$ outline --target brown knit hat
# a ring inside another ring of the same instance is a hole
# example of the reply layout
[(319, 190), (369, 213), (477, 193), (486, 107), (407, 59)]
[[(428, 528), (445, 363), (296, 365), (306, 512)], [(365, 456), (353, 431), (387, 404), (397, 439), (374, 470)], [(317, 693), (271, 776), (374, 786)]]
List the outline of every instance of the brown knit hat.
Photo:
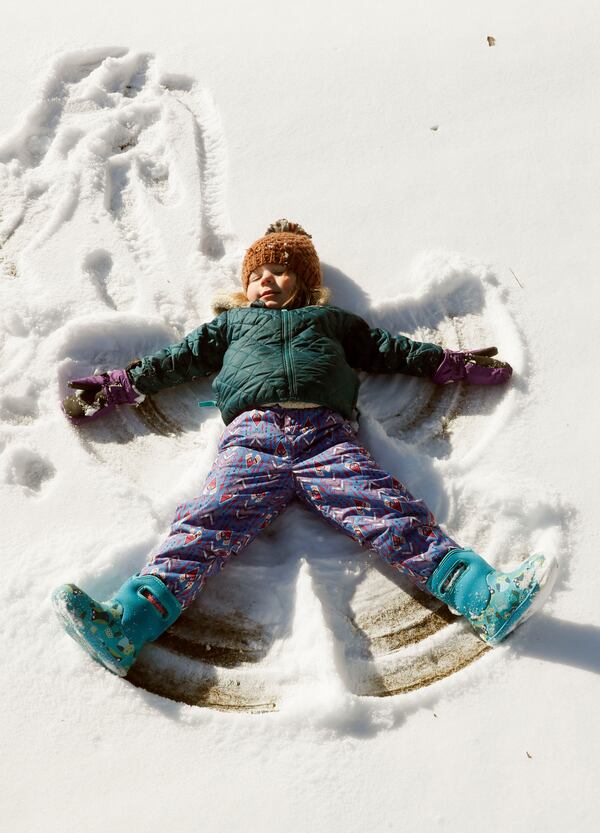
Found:
[(245, 291), (247, 289), (250, 275), (254, 269), (264, 264), (273, 263), (287, 266), (301, 278), (310, 289), (321, 285), (321, 271), (319, 259), (311, 240), (311, 236), (299, 224), (284, 219), (280, 219), (271, 224), (266, 231), (264, 236), (255, 241), (247, 250), (242, 267), (242, 283)]

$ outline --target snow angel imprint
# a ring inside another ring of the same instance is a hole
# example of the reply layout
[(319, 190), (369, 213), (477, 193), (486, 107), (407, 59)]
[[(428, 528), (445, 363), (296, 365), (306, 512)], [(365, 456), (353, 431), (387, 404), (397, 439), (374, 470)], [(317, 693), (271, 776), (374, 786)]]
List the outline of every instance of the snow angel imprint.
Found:
[(124, 405), (137, 405), (150, 393), (214, 373), (213, 390), (225, 424), (216, 459), (200, 494), (178, 506), (167, 538), (151, 554), (146, 567), (125, 582), (113, 598), (97, 602), (73, 583), (56, 588), (52, 599), (64, 627), (93, 657), (113, 672), (125, 677), (145, 643), (156, 639), (178, 619), (210, 580), (234, 554), (238, 554), (296, 498), (468, 620), (480, 638), (494, 647), (538, 608), (549, 593), (556, 573), (556, 561), (541, 555), (530, 556), (512, 573), (497, 571), (473, 550), (453, 540), (437, 523), (429, 508), (382, 468), (359, 443), (352, 423), (359, 389), (358, 371), (406, 374), (430, 379), (433, 384), (465, 383), (479, 385), (507, 384), (513, 371), (507, 363), (494, 359), (496, 348), (457, 352), (369, 326), (361, 317), (328, 304), (319, 259), (309, 234), (299, 224), (279, 219), (247, 250), (241, 269), (241, 291), (230, 297), (213, 320), (200, 326), (181, 341), (120, 368), (69, 382), (74, 393), (63, 401), (63, 411), (78, 429)]

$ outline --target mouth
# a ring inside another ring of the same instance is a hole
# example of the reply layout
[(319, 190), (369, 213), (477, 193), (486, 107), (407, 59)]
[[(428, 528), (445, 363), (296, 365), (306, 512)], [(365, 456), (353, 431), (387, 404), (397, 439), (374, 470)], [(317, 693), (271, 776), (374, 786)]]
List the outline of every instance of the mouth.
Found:
[(268, 299), (274, 297), (275, 297), (280, 294), (279, 293), (273, 290), (267, 290), (260, 295), (261, 299)]

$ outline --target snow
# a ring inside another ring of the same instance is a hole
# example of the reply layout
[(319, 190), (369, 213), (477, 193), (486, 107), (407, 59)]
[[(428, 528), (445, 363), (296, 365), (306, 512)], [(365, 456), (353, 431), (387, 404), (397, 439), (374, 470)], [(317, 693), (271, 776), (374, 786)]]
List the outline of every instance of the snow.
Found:
[[(599, 457), (596, 435), (598, 395), (593, 366), (599, 322), (597, 148), (600, 132), (595, 97), (599, 11), (591, 4), (452, 3), (274, 2), (171, 4), (82, 0), (51, 7), (25, 1), (3, 4), (0, 130), (0, 500), (3, 535), (2, 795), (0, 817), (12, 831), (61, 830), (76, 820), (88, 829), (305, 831), (422, 830), (590, 830), (597, 802), (598, 607), (594, 579)], [(336, 302), (378, 325), (454, 347), (495, 345), (516, 371), (507, 390), (437, 388), (419, 379), (364, 378), (360, 438), (387, 468), (426, 501), (455, 538), (506, 568), (535, 550), (560, 556), (561, 570), (555, 592), (542, 611), (493, 652), (434, 601), (424, 598), (348, 540), (295, 504), (210, 585), (176, 631), (179, 654), (162, 642), (147, 647), (127, 682), (108, 674), (62, 633), (49, 604), (53, 587), (72, 580), (99, 597), (113, 593), (164, 536), (176, 504), (200, 490), (222, 427), (218, 414), (195, 403), (211, 398), (209, 382), (180, 386), (82, 431), (71, 428), (57, 407), (70, 377), (123, 364), (181, 336), (209, 317), (212, 296), (234, 285), (244, 250), (276, 217), (299, 220), (312, 234)]]

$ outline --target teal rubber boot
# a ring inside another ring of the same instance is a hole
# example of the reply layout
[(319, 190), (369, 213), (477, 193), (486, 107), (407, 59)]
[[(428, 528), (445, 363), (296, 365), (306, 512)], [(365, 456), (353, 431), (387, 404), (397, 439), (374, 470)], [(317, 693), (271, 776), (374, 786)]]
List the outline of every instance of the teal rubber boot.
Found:
[(151, 575), (133, 576), (125, 582), (114, 597), (104, 602), (97, 602), (75, 585), (65, 584), (55, 589), (52, 599), (57, 614), (67, 633), (81, 645), (95, 659), (112, 672), (120, 676), (125, 676), (135, 661), (143, 645), (156, 639), (176, 621), (182, 609), (176, 598), (161, 580)]
[(549, 559), (540, 554), (528, 558), (514, 571), (506, 573), (495, 570), (480, 556), (470, 549), (455, 549), (447, 554), (427, 582), (427, 588), (432, 594), (468, 620), (479, 637), (489, 645), (495, 646), (533, 613), (540, 608), (550, 593), (557, 573), (558, 564), (555, 559)]

